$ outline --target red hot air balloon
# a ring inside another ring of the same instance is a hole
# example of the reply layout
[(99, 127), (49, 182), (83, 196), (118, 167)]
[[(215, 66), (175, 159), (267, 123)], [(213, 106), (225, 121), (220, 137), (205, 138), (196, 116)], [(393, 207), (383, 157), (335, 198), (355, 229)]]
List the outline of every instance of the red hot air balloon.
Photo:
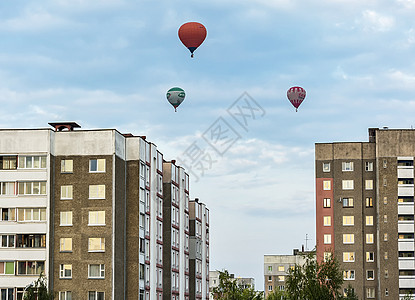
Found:
[(205, 39), (207, 34), (207, 30), (206, 29), (202, 24), (195, 22), (189, 22), (184, 24), (179, 28), (178, 33), (180, 39), (183, 44), (188, 48), (191, 53), (191, 57), (193, 57), (193, 52), (202, 44)]
[(302, 87), (294, 86), (296, 87), (291, 87), (287, 92), (287, 96), (289, 100), (296, 109), (296, 113), (298, 108), (305, 98), (306, 96), (306, 92)]

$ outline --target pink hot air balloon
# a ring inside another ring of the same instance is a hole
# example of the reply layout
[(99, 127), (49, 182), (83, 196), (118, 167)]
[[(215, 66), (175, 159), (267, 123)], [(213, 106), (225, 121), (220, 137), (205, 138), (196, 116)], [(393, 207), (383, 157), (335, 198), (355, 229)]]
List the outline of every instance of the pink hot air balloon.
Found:
[(306, 96), (306, 92), (302, 87), (294, 86), (296, 87), (291, 87), (287, 92), (287, 96), (289, 100), (296, 109), (296, 113), (297, 112), (298, 108), (305, 98)]

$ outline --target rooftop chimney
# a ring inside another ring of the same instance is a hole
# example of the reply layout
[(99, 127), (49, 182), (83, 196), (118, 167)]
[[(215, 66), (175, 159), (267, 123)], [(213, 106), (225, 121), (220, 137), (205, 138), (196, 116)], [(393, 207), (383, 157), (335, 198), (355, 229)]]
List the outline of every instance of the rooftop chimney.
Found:
[(50, 125), (53, 127), (54, 127), (55, 131), (63, 131), (66, 129), (69, 131), (73, 131), (75, 127), (76, 128), (80, 128), (82, 127), (75, 122), (54, 122), (52, 123), (47, 123)]

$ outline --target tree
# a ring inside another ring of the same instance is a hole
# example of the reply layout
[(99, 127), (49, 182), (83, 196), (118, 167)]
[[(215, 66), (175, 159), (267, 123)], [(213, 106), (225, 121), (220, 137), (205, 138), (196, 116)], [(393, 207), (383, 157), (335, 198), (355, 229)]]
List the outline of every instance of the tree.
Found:
[(354, 291), (354, 290), (350, 284), (349, 284), (346, 290), (346, 296), (345, 296), (340, 299), (345, 300), (358, 300), (358, 298)]
[(268, 297), (267, 295), (266, 300), (289, 300), (289, 299), (285, 291), (276, 290), (268, 294)]
[(48, 291), (47, 284), (47, 280), (45, 276), (41, 273), (36, 281), (31, 284), (30, 285), (26, 290), (24, 296), (23, 300), (53, 300), (54, 298), (53, 293)]
[(230, 276), (229, 271), (225, 270), (223, 272), (219, 271), (219, 282), (218, 286), (213, 288), (211, 292), (215, 300), (263, 300), (263, 292), (258, 292), (251, 288), (246, 288), (238, 284), (236, 280)]
[(413, 300), (414, 299), (408, 292), (404, 297), (404, 298), (401, 299), (403, 300)]
[(289, 271), (286, 282), (286, 291), (288, 299), (293, 300), (301, 300), (305, 299), (312, 300), (328, 300), (341, 299), (341, 287), (343, 283), (343, 277), (337, 260), (332, 256), (326, 260), (320, 263), (315, 259), (315, 251), (306, 256), (306, 260), (303, 266), (297, 265)]

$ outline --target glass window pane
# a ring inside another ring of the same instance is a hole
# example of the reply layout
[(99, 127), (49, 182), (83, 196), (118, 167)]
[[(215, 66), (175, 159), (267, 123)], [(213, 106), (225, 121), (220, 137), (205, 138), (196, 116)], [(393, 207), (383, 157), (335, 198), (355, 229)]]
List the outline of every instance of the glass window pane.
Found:
[(48, 194), (46, 192), (46, 182), (41, 182), (40, 185), (40, 194), (44, 195)]
[(92, 159), (91, 161), (90, 159), (90, 171), (92, 172), (96, 172), (97, 170), (97, 161), (96, 159)]
[(40, 168), (40, 158), (39, 156), (35, 156), (34, 158), (33, 156), (33, 168)]
[(98, 159), (98, 171), (103, 172), (105, 171), (105, 159)]
[(46, 209), (40, 209), (40, 220), (42, 221), (46, 221)]
[(26, 156), (26, 168), (32, 168), (32, 157), (28, 156), (27, 158)]
[(33, 209), (33, 220), (35, 221), (39, 221), (40, 219), (40, 214), (39, 209)]
[(18, 162), (19, 160), (19, 168), (25, 168), (25, 158), (26, 157), (23, 156), (19, 157)]
[(41, 158), (41, 163), (40, 167), (42, 168), (46, 168), (46, 158), (47, 157), (43, 156)]
[(95, 296), (95, 292), (91, 291), (89, 293), (89, 300), (96, 300)]
[(32, 183), (30, 182), (26, 182), (25, 185), (25, 194), (32, 194)]
[(36, 195), (40, 194), (40, 183), (38, 182), (33, 182), (33, 194)]
[(25, 221), (31, 221), (32, 219), (32, 209), (25, 209)]

